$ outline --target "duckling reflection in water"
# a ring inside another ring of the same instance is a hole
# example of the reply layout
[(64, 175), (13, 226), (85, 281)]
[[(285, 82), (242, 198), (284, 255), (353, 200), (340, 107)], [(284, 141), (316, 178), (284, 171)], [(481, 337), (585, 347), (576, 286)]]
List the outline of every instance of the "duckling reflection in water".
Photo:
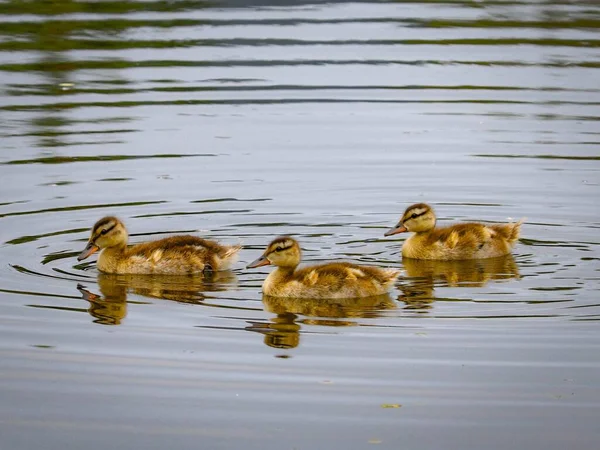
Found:
[(273, 240), (268, 246), (263, 255), (246, 267), (253, 268), (271, 264), (275, 265), (276, 269), (268, 275), (263, 284), (262, 288), (265, 295), (277, 297), (287, 297), (309, 299), (317, 299), (369, 297), (384, 294), (390, 289), (400, 272), (394, 269), (385, 269), (342, 262), (310, 266), (301, 269), (297, 269), (301, 259), (301, 250), (297, 241), (290, 237), (284, 236)]
[(163, 299), (192, 304), (201, 304), (205, 298), (204, 293), (209, 292), (223, 291), (236, 284), (237, 278), (231, 271), (223, 271), (203, 275), (173, 276), (163, 276), (157, 275), (150, 277), (139, 275), (99, 274), (97, 280), (101, 295), (94, 294), (78, 284), (78, 289), (82, 294), (84, 299), (90, 302), (90, 307), (88, 311), (95, 318), (97, 323), (119, 325), (127, 313), (127, 294), (131, 293), (150, 298)]
[(127, 247), (128, 233), (124, 225), (118, 218), (110, 216), (99, 220), (92, 229), (88, 244), (78, 257), (80, 262), (99, 250), (102, 250), (96, 266), (99, 270), (106, 273), (129, 274), (189, 274), (223, 270), (227, 269), (234, 262), (241, 247), (237, 246), (224, 246), (212, 241), (189, 235), (171, 237)]
[(291, 313), (279, 315), (267, 323), (261, 322), (250, 322), (251, 325), (245, 328), (247, 331), (251, 331), (263, 334), (265, 345), (275, 348), (284, 349), (289, 349), (297, 347), (300, 342), (300, 325), (296, 322), (297, 316)]
[[(316, 301), (308, 301), (312, 299), (301, 298), (279, 297), (263, 295), (263, 303), (267, 311), (280, 315), (290, 313), (309, 317), (308, 321), (313, 324), (325, 323), (322, 321), (312, 321), (312, 318), (330, 318), (334, 319), (355, 318), (372, 318), (381, 316), (381, 311), (395, 309), (396, 305), (388, 293), (376, 296), (333, 299), (313, 299)], [(329, 326), (342, 325), (354, 325), (355, 322), (334, 320), (336, 321), (329, 321), (325, 324)]]
[[(271, 347), (282, 348), (292, 348), (298, 346), (300, 342), (301, 325), (342, 326), (357, 326), (358, 322), (350, 320), (338, 320), (349, 318), (372, 318), (381, 316), (382, 311), (395, 309), (396, 305), (388, 293), (379, 296), (338, 299), (316, 299), (263, 296), (263, 302), (266, 311), (276, 314), (270, 323), (263, 323), (253, 322), (251, 326), (245, 329), (252, 331), (259, 332), (265, 335), (265, 344)], [(307, 317), (299, 320), (299, 315)]]
[(402, 293), (398, 299), (406, 304), (408, 309), (428, 309), (435, 299), (434, 292), (436, 287), (481, 287), (494, 280), (520, 279), (518, 267), (511, 254), (500, 257), (474, 260), (454, 261), (420, 260), (408, 258), (402, 260), (407, 276), (399, 286)]
[(497, 257), (509, 254), (517, 241), (519, 236), (522, 221), (515, 223), (487, 225), (479, 223), (463, 223), (441, 228), (435, 228), (436, 218), (434, 211), (428, 204), (420, 203), (408, 207), (397, 225), (385, 233), (385, 237), (408, 231), (416, 233), (406, 240), (402, 247), (402, 257), (427, 260), (458, 260), (481, 259)]
[(102, 296), (95, 294), (88, 290), (83, 285), (78, 284), (77, 288), (82, 295), (82, 298), (91, 304), (88, 309), (88, 313), (95, 318), (94, 323), (98, 323), (104, 325), (120, 325), (122, 321), (127, 315), (127, 304), (125, 298), (118, 296), (114, 298), (107, 295)]
[(506, 255), (501, 257), (476, 260), (454, 261), (418, 260), (407, 258), (402, 261), (408, 277), (414, 277), (427, 278), (433, 280), (443, 280), (445, 285), (452, 286), (478, 287), (486, 285), (490, 280), (501, 280), (505, 279), (520, 278), (518, 267), (512, 255)]

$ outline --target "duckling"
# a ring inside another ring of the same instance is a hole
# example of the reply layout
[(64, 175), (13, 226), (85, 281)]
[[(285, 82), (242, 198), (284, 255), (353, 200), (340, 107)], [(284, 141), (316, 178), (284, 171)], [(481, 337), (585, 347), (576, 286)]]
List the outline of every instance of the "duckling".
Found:
[(212, 241), (189, 235), (175, 236), (155, 241), (140, 244), (127, 248), (128, 233), (124, 224), (117, 217), (109, 216), (101, 219), (93, 226), (87, 246), (78, 257), (80, 262), (99, 250), (102, 250), (98, 259), (97, 266), (99, 270), (106, 273), (125, 274), (187, 274), (221, 270), (227, 269), (234, 261), (241, 246), (224, 246)]
[(434, 211), (428, 204), (419, 203), (408, 207), (397, 225), (385, 233), (385, 237), (408, 231), (416, 233), (405, 241), (402, 247), (402, 256), (408, 258), (434, 260), (459, 260), (491, 258), (509, 254), (518, 239), (522, 220), (516, 223), (486, 225), (479, 223), (466, 223), (453, 225), (442, 228), (435, 228), (436, 218)]
[(278, 268), (270, 273), (263, 283), (263, 293), (268, 296), (279, 297), (307, 298), (320, 299), (370, 297), (386, 293), (400, 274), (399, 270), (362, 266), (345, 262), (324, 264), (297, 269), (301, 259), (301, 250), (297, 241), (289, 236), (275, 238), (268, 246), (263, 255), (247, 266), (247, 268), (254, 268), (271, 264)]

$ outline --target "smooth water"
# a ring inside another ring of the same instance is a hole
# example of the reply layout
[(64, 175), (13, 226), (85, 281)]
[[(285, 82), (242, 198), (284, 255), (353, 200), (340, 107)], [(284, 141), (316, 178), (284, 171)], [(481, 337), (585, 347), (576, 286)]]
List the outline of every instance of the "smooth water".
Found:
[[(600, 234), (600, 76), (600, 9), (594, 0), (500, 1), (326, 2), (73, 1), (2, 1), (0, 16), (0, 449), (168, 449), (364, 449), (596, 449), (600, 440)], [(185, 232), (244, 246), (234, 270), (209, 277), (140, 277), (99, 275), (93, 259), (76, 262), (94, 222), (104, 215), (118, 215), (127, 223), (133, 243)], [(292, 234), (302, 243), (305, 261), (343, 260), (404, 269), (391, 295), (373, 299), (317, 302), (261, 298), (260, 286), (269, 269), (245, 270), (275, 235)], [(382, 237), (410, 203), (431, 202), (443, 224), (464, 220), (499, 222), (526, 218), (521, 239), (511, 257), (460, 263), (402, 262), (399, 251), (405, 235)]]

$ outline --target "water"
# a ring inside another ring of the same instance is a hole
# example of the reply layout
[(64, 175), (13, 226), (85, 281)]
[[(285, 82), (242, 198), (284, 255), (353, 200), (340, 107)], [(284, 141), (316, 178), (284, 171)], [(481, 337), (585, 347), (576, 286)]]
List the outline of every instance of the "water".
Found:
[[(600, 12), (595, 1), (533, 1), (324, 3), (252, 2), (4, 2), (0, 7), (0, 179), (0, 440), (2, 449), (127, 448), (282, 448), (531, 449), (596, 448), (599, 439), (600, 261), (598, 32)], [(124, 219), (135, 243), (176, 233), (192, 233), (245, 247), (234, 270), (211, 278), (110, 276), (97, 273), (93, 259), (77, 263), (93, 222), (111, 213)], [(390, 296), (355, 301), (303, 302), (261, 298), (260, 286), (269, 269), (244, 270), (274, 236), (291, 233), (303, 244), (305, 261), (345, 260), (405, 270)], [(422, 201), (433, 204), (442, 223), (465, 220), (499, 222), (526, 217), (521, 239), (511, 257), (463, 263), (402, 262), (399, 253), (404, 235), (382, 238), (408, 204)]]

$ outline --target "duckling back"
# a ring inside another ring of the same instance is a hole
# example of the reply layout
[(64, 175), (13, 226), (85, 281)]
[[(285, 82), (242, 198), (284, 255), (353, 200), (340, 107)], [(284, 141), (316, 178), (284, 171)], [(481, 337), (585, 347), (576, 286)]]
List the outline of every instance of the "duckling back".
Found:
[(278, 268), (268, 276), (263, 285), (263, 293), (267, 295), (286, 297), (321, 299), (333, 299), (367, 297), (386, 294), (401, 272), (397, 270), (355, 265), (350, 263), (334, 263), (308, 267), (291, 272)]
[(215, 242), (192, 236), (176, 236), (156, 241), (136, 245), (123, 251), (110, 249), (103, 250), (98, 261), (98, 269), (107, 273), (136, 274), (186, 274), (222, 270), (228, 268), (234, 260), (241, 247), (237, 246), (223, 246)]
[(453, 260), (482, 259), (503, 256), (510, 253), (518, 239), (522, 221), (516, 223), (488, 225), (477, 223), (465, 223), (442, 228), (438, 228), (426, 233), (417, 233), (405, 241), (402, 248), (402, 256), (410, 258), (436, 260)]

